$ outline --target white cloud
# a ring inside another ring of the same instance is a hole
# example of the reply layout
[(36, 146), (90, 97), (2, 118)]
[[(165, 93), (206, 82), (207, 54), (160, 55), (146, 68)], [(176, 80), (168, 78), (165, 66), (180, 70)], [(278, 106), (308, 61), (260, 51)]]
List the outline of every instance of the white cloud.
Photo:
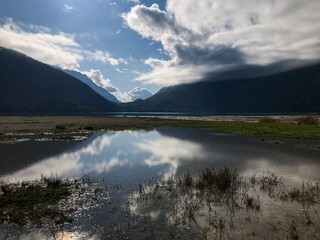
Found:
[[(118, 153), (110, 159), (103, 159), (103, 150), (109, 147), (114, 138), (116, 138), (117, 134), (105, 134), (98, 137), (87, 145), (73, 152), (69, 152), (53, 157), (48, 158), (38, 163), (24, 169), (8, 175), (4, 176), (4, 179), (7, 179), (11, 181), (15, 181), (17, 179), (30, 180), (34, 180), (39, 178), (40, 174), (44, 176), (49, 176), (55, 173), (60, 177), (65, 177), (69, 178), (76, 177), (80, 177), (84, 175), (82, 174), (93, 172), (100, 173), (104, 171), (107, 172), (111, 170), (115, 166), (123, 164), (124, 160), (122, 160), (122, 164), (118, 158), (119, 154)], [(100, 161), (87, 161), (88, 156), (97, 158)]]
[(96, 51), (97, 55), (97, 59), (95, 60), (100, 60), (100, 61), (108, 63), (113, 66), (117, 66), (119, 65), (119, 61), (116, 59), (111, 57), (109, 53), (107, 52), (98, 51), (97, 53)]
[(131, 91), (124, 92), (120, 92), (120, 91), (112, 93), (117, 97), (118, 101), (119, 100), (122, 102), (130, 102), (134, 101), (138, 99), (142, 99), (143, 100), (153, 95), (148, 89), (144, 88), (141, 88), (137, 87), (130, 90)]
[(149, 38), (156, 41), (160, 41), (164, 47), (169, 53), (173, 53), (174, 49), (171, 48), (178, 44), (183, 44), (184, 41), (180, 35), (180, 26), (176, 26), (173, 16), (170, 15), (160, 9), (158, 4), (153, 4), (150, 8), (143, 5), (138, 5), (132, 8), (130, 12), (122, 16), (128, 26), (139, 33), (141, 35), (146, 38)]
[(112, 57), (110, 53), (108, 51), (104, 51), (98, 50), (90, 54), (91, 58), (97, 61), (104, 62), (102, 63), (107, 63), (115, 67), (116, 66), (118, 66), (120, 64), (128, 64), (128, 62), (122, 58), (118, 58), (118, 59)]
[(75, 8), (67, 4), (64, 4), (63, 9), (64, 12), (72, 12)]
[(133, 70), (132, 73), (138, 75), (139, 75), (141, 74), (142, 73), (136, 70)]
[(288, 0), (278, 1), (268, 0), (264, 1), (256, 0), (231, 0), (227, 2), (222, 0), (205, 0), (201, 1), (185, 0), (167, 0), (166, 11), (162, 11), (157, 4), (147, 7), (143, 5), (134, 6), (130, 11), (122, 16), (128, 26), (145, 38), (162, 43), (164, 51), (170, 55), (170, 60), (149, 59), (145, 62), (152, 67), (152, 71), (139, 77), (138, 79), (152, 83), (163, 85), (174, 84), (198, 80), (209, 74), (252, 64), (256, 65), (265, 66), (279, 62), (292, 60), (298, 61), (320, 60), (320, 4), (319, 0), (296, 1)]
[(194, 66), (190, 64), (188, 65), (180, 65), (175, 63), (175, 61), (167, 61), (156, 59), (149, 58), (144, 62), (149, 65), (154, 69), (150, 72), (146, 73), (140, 75), (137, 79), (151, 84), (155, 84), (163, 86), (176, 85), (180, 83), (189, 83), (202, 78), (202, 73), (201, 71), (203, 67), (199, 66), (198, 68), (194, 68)]
[(114, 58), (108, 51), (97, 50), (93, 52), (85, 49), (76, 41), (76, 37), (74, 35), (61, 32), (57, 33), (52, 33), (50, 29), (42, 26), (32, 25), (28, 25), (21, 23), (16, 23), (10, 18), (5, 21), (4, 25), (0, 25), (0, 46), (1, 46), (19, 51), (31, 57), (40, 61), (51, 65), (58, 66), (64, 69), (68, 69), (79, 70), (81, 61), (86, 60), (97, 61), (115, 66), (122, 64), (129, 64), (124, 58)]
[(27, 31), (18, 25), (11, 19), (8, 19), (0, 28), (0, 45), (4, 47), (14, 49), (45, 63), (65, 68), (74, 69), (79, 68), (79, 62), (84, 58), (80, 50), (80, 45), (75, 41), (74, 36), (65, 33), (51, 34), (48, 29), (39, 27), (31, 26), (31, 30), (38, 30), (35, 32)]
[(149, 90), (145, 88), (141, 88), (137, 87), (132, 89), (131, 90), (126, 92), (122, 92), (116, 87), (112, 85), (111, 80), (107, 78), (102, 74), (100, 70), (96, 69), (91, 69), (88, 71), (82, 71), (81, 73), (86, 75), (89, 78), (97, 85), (105, 89), (114, 95), (119, 101), (124, 102), (130, 102), (140, 98), (141, 99), (145, 99), (151, 96), (152, 96), (152, 94)]
[(151, 153), (150, 158), (144, 160), (145, 164), (149, 166), (170, 165), (169, 169), (164, 176), (164, 179), (175, 175), (177, 170), (181, 164), (181, 158), (184, 161), (188, 161), (192, 160), (196, 158), (203, 157), (205, 154), (203, 150), (201, 145), (193, 142), (162, 136), (162, 139), (150, 140), (144, 140), (146, 141), (136, 143), (137, 148), (143, 151)]
[(152, 96), (153, 95), (149, 90), (145, 88), (136, 87), (132, 89), (128, 92), (128, 94), (131, 98), (131, 102), (132, 101), (139, 99), (145, 100), (146, 99)]
[(131, 2), (136, 4), (140, 4), (140, 0), (127, 0), (127, 2)]
[(81, 73), (86, 75), (89, 78), (97, 85), (101, 87), (102, 87), (107, 90), (113, 94), (119, 91), (118, 88), (117, 88), (111, 84), (111, 80), (105, 77), (104, 76), (101, 72), (100, 70), (96, 69), (91, 69), (88, 71), (82, 71)]

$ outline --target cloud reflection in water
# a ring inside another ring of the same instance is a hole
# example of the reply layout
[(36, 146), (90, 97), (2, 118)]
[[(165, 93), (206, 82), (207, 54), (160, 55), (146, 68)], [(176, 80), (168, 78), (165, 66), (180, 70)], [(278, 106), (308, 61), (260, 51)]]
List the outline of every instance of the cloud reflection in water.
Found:
[(182, 140), (175, 138), (162, 136), (162, 138), (154, 140), (150, 140), (142, 142), (136, 143), (136, 146), (142, 151), (150, 153), (150, 157), (144, 160), (145, 164), (151, 167), (159, 165), (170, 165), (169, 170), (165, 173), (164, 177), (166, 178), (175, 175), (178, 168), (181, 164), (182, 161), (192, 161), (197, 158), (203, 158), (205, 154), (203, 150), (201, 145), (190, 141)]
[[(49, 176), (52, 174), (57, 174), (58, 176), (71, 178), (74, 177), (80, 177), (85, 174), (94, 171), (99, 172), (106, 171), (110, 171), (111, 168), (119, 164), (119, 160), (116, 155), (108, 160), (101, 160), (103, 156), (102, 152), (109, 147), (112, 141), (117, 136), (116, 132), (111, 134), (106, 133), (100, 136), (99, 136), (93, 140), (87, 145), (82, 148), (76, 150), (72, 152), (67, 152), (60, 155), (48, 158), (17, 172), (1, 177), (4, 179), (8, 179), (9, 181), (20, 180), (31, 180), (38, 179), (41, 174), (45, 176)], [(87, 161), (93, 159), (96, 161)]]
[(180, 175), (187, 171), (197, 172), (207, 167), (221, 168), (225, 166), (238, 170), (240, 174), (249, 175), (258, 174), (268, 171), (287, 176), (293, 181), (320, 180), (317, 173), (320, 169), (315, 152), (304, 150), (299, 151), (292, 146), (288, 147), (261, 142), (255, 138), (249, 138), (241, 136), (227, 136), (215, 135), (206, 130), (163, 128), (156, 131), (146, 132), (140, 131), (100, 132), (93, 135), (78, 147), (43, 160), (16, 172), (0, 177), (3, 179), (12, 181), (19, 180), (31, 180), (39, 178), (42, 174), (48, 176), (55, 174), (62, 177), (77, 178), (89, 173), (95, 175), (104, 174), (103, 178), (108, 174), (124, 183), (142, 182), (156, 176), (161, 178)]

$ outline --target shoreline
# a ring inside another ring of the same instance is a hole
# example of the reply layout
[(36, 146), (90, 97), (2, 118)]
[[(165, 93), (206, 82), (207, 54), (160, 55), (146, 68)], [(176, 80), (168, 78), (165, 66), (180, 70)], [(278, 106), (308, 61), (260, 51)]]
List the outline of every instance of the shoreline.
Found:
[(0, 136), (4, 136), (10, 134), (15, 134), (26, 135), (31, 133), (35, 134), (58, 133), (78, 133), (85, 130), (89, 131), (108, 130), (112, 131), (123, 130), (152, 130), (158, 127), (162, 127), (167, 126), (172, 127), (195, 128), (202, 128), (228, 132), (249, 135), (256, 135), (289, 138), (312, 139), (320, 139), (320, 115), (314, 115), (310, 117), (318, 123), (300, 123), (301, 119), (309, 118), (310, 116), (300, 115), (294, 116), (284, 115), (282, 116), (209, 116), (200, 117), (178, 116), (125, 116), (121, 117), (117, 116), (0, 116)]

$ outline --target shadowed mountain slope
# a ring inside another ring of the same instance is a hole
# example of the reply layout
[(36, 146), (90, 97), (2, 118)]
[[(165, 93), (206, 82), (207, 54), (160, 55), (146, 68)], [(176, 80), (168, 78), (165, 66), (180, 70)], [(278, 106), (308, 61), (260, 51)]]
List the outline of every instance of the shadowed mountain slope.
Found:
[(0, 47), (0, 113), (38, 113), (73, 112), (102, 112), (113, 111), (117, 109), (116, 104), (109, 102), (90, 88), (90, 87), (71, 76), (58, 69), (37, 61), (18, 52)]
[(120, 101), (113, 95), (105, 89), (97, 85), (87, 76), (86, 75), (76, 71), (70, 70), (62, 70), (66, 73), (76, 78), (87, 85), (100, 95), (109, 101), (117, 103), (120, 103)]
[(126, 111), (132, 111), (187, 112), (221, 114), (241, 114), (276, 113), (280, 114), (289, 113), (320, 113), (320, 64), (318, 64), (268, 76), (248, 79), (200, 82), (163, 88), (157, 93), (144, 101), (138, 101), (124, 105)]

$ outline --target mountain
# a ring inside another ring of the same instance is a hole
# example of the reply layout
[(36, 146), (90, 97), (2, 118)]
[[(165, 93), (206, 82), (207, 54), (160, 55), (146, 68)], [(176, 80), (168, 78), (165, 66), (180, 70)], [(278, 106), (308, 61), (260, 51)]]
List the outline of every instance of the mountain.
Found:
[(157, 93), (151, 97), (143, 101), (138, 101), (124, 105), (124, 110), (129, 111), (170, 112), (191, 112), (211, 114), (235, 114), (282, 113), (320, 113), (320, 64), (318, 64), (264, 77), (218, 81), (210, 81), (167, 87), (162, 89)]
[(137, 87), (132, 89), (128, 92), (129, 97), (130, 95), (131, 101), (134, 101), (139, 99), (144, 100), (152, 96), (153, 94), (148, 90), (144, 88), (141, 88)]
[(116, 104), (110, 102), (106, 100), (82, 82), (58, 69), (52, 67), (37, 61), (21, 53), (0, 47), (0, 111), (2, 114), (7, 113), (42, 113), (73, 112), (102, 112), (113, 111), (117, 109)]
[(112, 102), (119, 103), (121, 102), (114, 96), (105, 89), (97, 85), (89, 78), (86, 75), (76, 71), (70, 70), (62, 70), (66, 73), (76, 78), (87, 85), (96, 92), (107, 100)]

